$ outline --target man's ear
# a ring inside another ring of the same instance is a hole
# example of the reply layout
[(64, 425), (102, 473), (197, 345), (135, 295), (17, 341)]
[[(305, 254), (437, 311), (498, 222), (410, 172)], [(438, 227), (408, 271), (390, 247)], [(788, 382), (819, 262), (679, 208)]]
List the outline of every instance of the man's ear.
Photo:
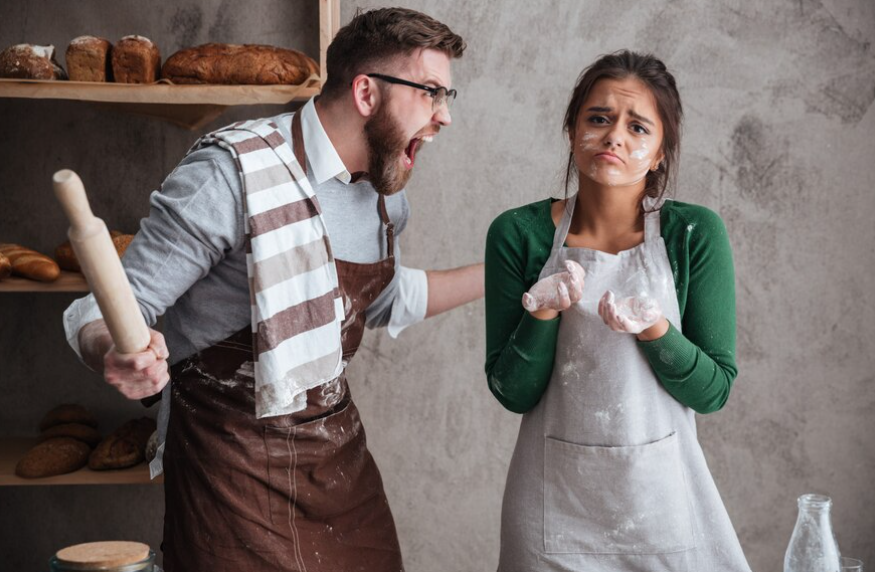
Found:
[(361, 73), (353, 79), (352, 86), (353, 104), (362, 117), (370, 117), (375, 113), (381, 102), (381, 93), (375, 80)]

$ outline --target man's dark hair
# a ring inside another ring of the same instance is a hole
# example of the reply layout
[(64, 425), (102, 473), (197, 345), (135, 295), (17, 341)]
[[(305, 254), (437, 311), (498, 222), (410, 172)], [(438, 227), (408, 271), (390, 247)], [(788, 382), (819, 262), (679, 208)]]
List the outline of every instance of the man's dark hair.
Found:
[(442, 23), (417, 11), (401, 8), (384, 8), (363, 12), (359, 10), (349, 24), (340, 29), (328, 48), (326, 57), (327, 79), (322, 91), (322, 97), (326, 99), (336, 99), (348, 89), (354, 77), (359, 74), (384, 71), (379, 65), (398, 57), (412, 54), (416, 49), (435, 49), (443, 52), (450, 58), (460, 58), (466, 47), (465, 41)]

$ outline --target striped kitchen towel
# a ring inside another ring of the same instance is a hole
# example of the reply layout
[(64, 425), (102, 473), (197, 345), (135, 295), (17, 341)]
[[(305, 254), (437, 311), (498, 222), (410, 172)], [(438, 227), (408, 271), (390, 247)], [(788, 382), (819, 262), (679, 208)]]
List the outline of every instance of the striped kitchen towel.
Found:
[(245, 194), (244, 213), (252, 320), (257, 418), (288, 414), (305, 408), (307, 390), (336, 378), (342, 371), (341, 323), (344, 318), (343, 304), (338, 285), (338, 277), (326, 228), (318, 201), (308, 180), (291, 149), (271, 119), (258, 119), (234, 124), (202, 137), (191, 150), (215, 143), (229, 150), (236, 160)]

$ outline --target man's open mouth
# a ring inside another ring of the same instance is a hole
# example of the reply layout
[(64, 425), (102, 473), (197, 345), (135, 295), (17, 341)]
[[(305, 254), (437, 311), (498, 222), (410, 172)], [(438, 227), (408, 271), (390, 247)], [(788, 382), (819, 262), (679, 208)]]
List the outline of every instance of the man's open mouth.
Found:
[(424, 143), (433, 141), (433, 135), (426, 135), (419, 138), (412, 138), (405, 150), (405, 156), (404, 160), (405, 164), (408, 168), (412, 168), (415, 162), (415, 157), (418, 150)]

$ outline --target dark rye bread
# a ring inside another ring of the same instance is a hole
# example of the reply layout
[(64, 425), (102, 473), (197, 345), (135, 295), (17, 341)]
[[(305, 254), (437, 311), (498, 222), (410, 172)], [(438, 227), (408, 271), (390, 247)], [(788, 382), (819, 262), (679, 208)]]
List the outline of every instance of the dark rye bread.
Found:
[(128, 421), (99, 443), (88, 459), (88, 466), (93, 470), (105, 470), (126, 468), (141, 463), (145, 458), (145, 451), (148, 440), (157, 427), (155, 420), (147, 417)]
[(95, 418), (82, 406), (78, 404), (61, 404), (46, 413), (38, 426), (41, 432), (56, 425), (71, 423), (78, 423), (97, 428), (98, 423)]
[(100, 442), (102, 438), (99, 432), (93, 427), (80, 423), (66, 423), (53, 426), (47, 429), (39, 435), (39, 441), (42, 442), (51, 439), (61, 437), (68, 437), (76, 439), (85, 443), (92, 449)]
[(39, 478), (68, 473), (79, 469), (86, 465), (91, 451), (90, 447), (82, 441), (69, 437), (58, 437), (39, 443), (29, 450), (17, 464), (15, 470), (16, 475), (23, 478)]

